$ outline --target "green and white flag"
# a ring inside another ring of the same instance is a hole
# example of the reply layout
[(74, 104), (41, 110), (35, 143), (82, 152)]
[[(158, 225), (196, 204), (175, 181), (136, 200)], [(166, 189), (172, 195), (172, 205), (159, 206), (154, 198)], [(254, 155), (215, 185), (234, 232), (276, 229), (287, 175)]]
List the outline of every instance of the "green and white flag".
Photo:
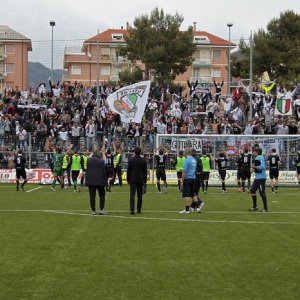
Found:
[(282, 94), (278, 94), (277, 96), (275, 110), (275, 115), (284, 115), (282, 116), (288, 115), (292, 115), (292, 98), (290, 94), (291, 93), (288, 93), (284, 95)]
[(150, 89), (150, 81), (143, 81), (121, 88), (112, 94), (108, 96), (107, 101), (109, 105), (111, 111), (118, 113), (121, 117), (122, 122), (128, 123), (130, 122), (141, 123), (142, 118), (144, 114), (144, 111), (148, 101), (148, 97)]

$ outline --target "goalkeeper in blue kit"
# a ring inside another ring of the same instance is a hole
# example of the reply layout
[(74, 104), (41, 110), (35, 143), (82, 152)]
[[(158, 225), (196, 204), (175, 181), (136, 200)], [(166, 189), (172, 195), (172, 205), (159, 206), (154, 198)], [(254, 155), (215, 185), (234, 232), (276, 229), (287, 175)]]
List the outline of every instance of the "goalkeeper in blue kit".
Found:
[(256, 146), (253, 150), (253, 155), (255, 159), (252, 165), (252, 170), (253, 170), (255, 174), (255, 178), (250, 190), (253, 202), (253, 206), (248, 210), (251, 211), (256, 211), (258, 210), (257, 203), (256, 191), (259, 190), (260, 195), (262, 199), (264, 208), (260, 211), (263, 212), (268, 212), (267, 199), (265, 192), (266, 172), (266, 165), (264, 157), (262, 155), (262, 148)]

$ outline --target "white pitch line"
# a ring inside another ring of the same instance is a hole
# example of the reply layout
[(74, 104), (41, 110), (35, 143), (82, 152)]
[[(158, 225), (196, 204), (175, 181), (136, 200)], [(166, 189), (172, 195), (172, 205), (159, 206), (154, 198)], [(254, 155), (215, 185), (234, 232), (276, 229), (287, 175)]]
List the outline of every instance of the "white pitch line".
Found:
[[(261, 221), (245, 221), (223, 220), (217, 220), (187, 219), (178, 219), (158, 218), (150, 217), (128, 216), (120, 216), (108, 215), (102, 216), (98, 215), (99, 217), (108, 218), (130, 219), (133, 220), (145, 220), (166, 221), (172, 221), (187, 222), (191, 222), (212, 223), (230, 223), (251, 224), (272, 224), (293, 225), (300, 225), (300, 222), (279, 222), (265, 221), (267, 222)], [(43, 212), (45, 212), (57, 214), (76, 215), (85, 216), (90, 216), (92, 215), (85, 213), (67, 212), (61, 211), (48, 210)], [(97, 215), (96, 216), (91, 217), (96, 217)]]
[[(55, 211), (55, 212), (76, 213), (81, 212), (84, 214), (85, 212), (89, 214), (89, 210), (38, 210), (0, 210), (0, 212), (51, 212)], [(257, 214), (258, 215), (262, 215), (258, 212), (240, 211), (203, 211), (204, 214), (244, 214), (253, 215)], [(144, 213), (178, 213), (178, 210), (174, 211), (154, 211), (148, 210), (150, 211), (143, 210)], [(300, 212), (268, 212), (267, 215), (272, 214), (300, 214)], [(127, 213), (130, 211), (128, 210), (109, 210), (110, 213)], [(196, 212), (194, 213), (193, 212), (190, 214), (197, 214)]]
[[(226, 223), (249, 224), (273, 224), (296, 225), (300, 225), (300, 222), (287, 222), (265, 221), (247, 221), (225, 220), (209, 220), (195, 219), (191, 219), (185, 218), (187, 219), (167, 218), (147, 217), (135, 216), (122, 216), (110, 215), (102, 216), (102, 217), (107, 218), (113, 218), (137, 220), (146, 220), (167, 221), (190, 222), (213, 223)], [(89, 213), (83, 213), (68, 211), (45, 210), (0, 210), (0, 212), (40, 212), (58, 214), (71, 215), (86, 216), (90, 216), (92, 215)], [(99, 216), (101, 215), (97, 215), (95, 216), (91, 216), (93, 217)], [(256, 214), (254, 213), (249, 213), (252, 214)], [(178, 211), (175, 212), (178, 213)], [(292, 212), (287, 212), (290, 213)]]
[(41, 189), (43, 187), (39, 187), (26, 191), (28, 193), (38, 189)]

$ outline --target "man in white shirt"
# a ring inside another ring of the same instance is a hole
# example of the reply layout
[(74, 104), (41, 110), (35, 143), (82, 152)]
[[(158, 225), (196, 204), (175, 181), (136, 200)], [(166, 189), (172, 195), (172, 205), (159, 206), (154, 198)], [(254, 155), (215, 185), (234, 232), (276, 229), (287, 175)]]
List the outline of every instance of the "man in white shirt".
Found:
[(214, 117), (215, 111), (218, 107), (217, 103), (216, 103), (215, 99), (211, 99), (213, 100), (207, 105), (208, 114), (207, 118), (208, 116), (208, 120), (214, 121), (213, 120)]
[(19, 150), (21, 150), (26, 151), (27, 147), (27, 133), (25, 129), (21, 126), (19, 126), (18, 135), (17, 133), (18, 141), (18, 146)]
[(252, 135), (253, 131), (254, 128), (259, 126), (259, 124), (255, 125), (253, 125), (253, 121), (251, 120), (249, 121), (248, 122), (245, 127), (244, 134), (247, 135)]
[(93, 121), (94, 120), (88, 120), (88, 122), (85, 128), (86, 134), (86, 144), (87, 148), (89, 151), (93, 151), (94, 141), (96, 129), (96, 127)]
[(61, 131), (58, 132), (58, 141), (59, 145), (63, 148), (62, 149), (66, 150), (68, 147), (68, 133), (65, 128), (66, 127), (62, 127)]
[(74, 148), (79, 149), (80, 132), (81, 128), (75, 121), (74, 126), (72, 126), (72, 130), (71, 135), (72, 143), (74, 146)]
[(277, 125), (277, 134), (280, 135), (285, 135), (289, 134), (289, 129), (286, 122), (282, 122), (284, 123), (281, 125)]
[(151, 113), (151, 116), (155, 110), (157, 110), (158, 107), (156, 101), (155, 103), (155, 99), (151, 99), (151, 101), (148, 105), (147, 107)]
[(167, 134), (167, 129), (165, 124), (164, 124), (162, 119), (161, 118), (157, 124), (157, 133), (160, 134)]
[(171, 110), (171, 114), (172, 116), (177, 118), (181, 116), (182, 114), (181, 110), (178, 106), (178, 104), (176, 104), (174, 108)]

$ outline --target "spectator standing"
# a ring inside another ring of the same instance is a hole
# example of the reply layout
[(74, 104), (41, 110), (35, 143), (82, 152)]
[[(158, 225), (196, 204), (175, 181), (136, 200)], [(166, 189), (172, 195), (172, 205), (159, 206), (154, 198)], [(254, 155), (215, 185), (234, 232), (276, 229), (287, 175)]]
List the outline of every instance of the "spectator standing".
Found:
[(93, 120), (89, 120), (85, 128), (86, 134), (86, 147), (89, 151), (93, 151), (92, 150), (94, 143), (96, 128), (94, 123)]
[(18, 139), (18, 146), (19, 150), (27, 151), (25, 150), (27, 150), (27, 133), (25, 129), (21, 126), (20, 125), (17, 137)]
[(281, 123), (283, 124), (279, 124), (275, 127), (277, 127), (277, 134), (280, 135), (285, 135), (289, 134), (289, 127), (288, 127), (286, 122)]
[(74, 146), (75, 149), (79, 149), (80, 147), (80, 134), (81, 126), (77, 126), (79, 125), (77, 123), (73, 123), (75, 124), (70, 128), (72, 129), (71, 136), (71, 142)]
[(58, 132), (58, 143), (60, 147), (64, 150), (66, 150), (68, 147), (68, 132), (65, 127), (63, 127), (60, 129), (62, 130)]

